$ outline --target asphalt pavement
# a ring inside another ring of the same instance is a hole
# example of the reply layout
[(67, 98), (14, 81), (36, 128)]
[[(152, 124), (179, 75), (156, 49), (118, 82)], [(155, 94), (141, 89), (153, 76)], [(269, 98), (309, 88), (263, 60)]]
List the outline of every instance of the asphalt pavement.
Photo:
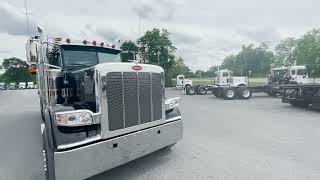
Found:
[[(211, 95), (201, 96), (186, 96), (180, 90), (166, 89), (167, 97), (181, 96), (182, 100), (180, 107), (182, 111), (184, 120), (184, 138), (170, 150), (161, 150), (90, 178), (92, 180), (117, 179), (121, 180), (132, 179), (136, 180), (145, 179), (239, 179), (245, 180), (252, 179), (295, 179), (299, 180), (306, 179), (319, 179), (320, 175), (320, 130), (320, 112), (316, 112), (293, 107), (286, 104), (282, 104), (280, 99), (269, 97), (263, 94), (254, 95), (252, 99), (227, 101), (215, 98)], [(40, 126), (39, 101), (35, 90), (0, 91), (0, 179), (9, 180), (39, 180), (44, 178), (43, 171)]]

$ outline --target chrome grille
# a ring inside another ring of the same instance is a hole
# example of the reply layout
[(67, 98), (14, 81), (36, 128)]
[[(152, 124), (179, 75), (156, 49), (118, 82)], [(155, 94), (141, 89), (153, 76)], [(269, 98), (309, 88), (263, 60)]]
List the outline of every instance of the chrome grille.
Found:
[(108, 112), (109, 126), (109, 130), (111, 131), (124, 128), (124, 122), (123, 109), (124, 111), (123, 102), (123, 94), (122, 89), (123, 85), (122, 80), (122, 73), (120, 72), (109, 72), (107, 76), (107, 89), (106, 94), (108, 98), (107, 100), (108, 104), (108, 109), (110, 109)]
[(121, 129), (162, 119), (162, 115), (163, 87), (161, 73), (138, 72), (111, 72), (106, 75), (107, 86), (106, 87), (106, 91), (108, 107), (108, 114), (109, 130), (112, 131)]

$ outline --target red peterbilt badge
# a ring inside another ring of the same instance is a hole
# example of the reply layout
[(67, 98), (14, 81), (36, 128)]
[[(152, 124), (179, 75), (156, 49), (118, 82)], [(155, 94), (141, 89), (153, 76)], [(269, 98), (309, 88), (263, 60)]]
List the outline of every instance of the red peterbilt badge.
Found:
[(142, 66), (136, 65), (131, 67), (133, 68), (132, 69), (137, 71), (142, 70)]

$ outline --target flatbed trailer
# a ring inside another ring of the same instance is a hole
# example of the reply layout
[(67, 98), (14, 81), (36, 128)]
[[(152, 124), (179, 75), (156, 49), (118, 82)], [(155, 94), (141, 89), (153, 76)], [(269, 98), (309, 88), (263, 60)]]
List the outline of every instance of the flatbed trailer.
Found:
[(219, 98), (223, 98), (227, 100), (231, 100), (236, 98), (243, 99), (249, 99), (251, 98), (253, 93), (265, 93), (271, 96), (278, 96), (283, 94), (284, 92), (284, 87), (286, 87), (286, 85), (275, 85), (253, 86), (239, 86), (225, 85), (221, 85), (215, 84), (217, 85), (201, 85), (191, 86), (185, 89), (186, 94), (189, 95), (206, 95), (209, 90), (212, 94)]
[(284, 93), (283, 92), (282, 102), (284, 103), (288, 103), (294, 106), (301, 107), (306, 107), (311, 109), (320, 110), (320, 84), (300, 84), (296, 85), (287, 85), (283, 87)]

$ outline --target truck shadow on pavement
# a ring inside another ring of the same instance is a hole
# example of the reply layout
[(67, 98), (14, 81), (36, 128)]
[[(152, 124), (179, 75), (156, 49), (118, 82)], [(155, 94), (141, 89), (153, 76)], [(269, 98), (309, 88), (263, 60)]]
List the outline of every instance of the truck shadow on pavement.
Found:
[[(161, 149), (152, 153), (134, 160), (130, 162), (114, 168), (89, 178), (86, 180), (96, 180), (115, 179), (119, 180), (136, 179), (146, 179), (142, 177), (144, 176), (144, 174), (151, 171), (151, 170), (160, 166), (161, 166), (166, 163), (170, 160), (170, 155), (174, 150), (174, 146), (173, 149), (167, 148)], [(148, 176), (145, 175), (147, 178)]]

